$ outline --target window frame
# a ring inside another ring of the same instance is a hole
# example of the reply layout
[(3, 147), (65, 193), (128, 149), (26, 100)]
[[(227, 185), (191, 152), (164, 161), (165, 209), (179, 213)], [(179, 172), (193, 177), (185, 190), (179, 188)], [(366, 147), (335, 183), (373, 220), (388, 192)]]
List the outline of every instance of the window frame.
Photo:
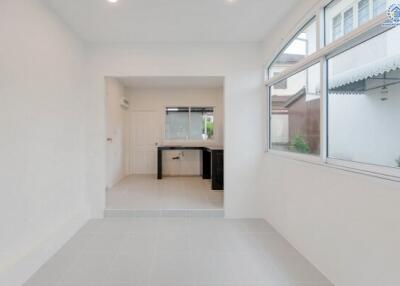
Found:
[[(267, 154), (324, 166), (350, 172), (362, 174), (392, 181), (400, 182), (400, 168), (385, 166), (343, 160), (330, 158), (328, 156), (328, 91), (328, 60), (333, 57), (346, 51), (385, 32), (393, 28), (381, 25), (387, 20), (387, 15), (384, 13), (369, 20), (360, 26), (353, 26), (353, 30), (328, 44), (327, 45), (325, 40), (326, 34), (326, 25), (325, 10), (333, 1), (324, 1), (320, 4), (305, 17), (303, 22), (294, 31), (283, 46), (268, 64), (266, 70), (267, 77), (265, 81), (267, 101), (268, 106), (267, 111), (267, 137), (266, 152)], [(308, 154), (300, 154), (292, 152), (271, 149), (271, 117), (272, 113), (271, 96), (271, 87), (276, 84), (310, 67), (318, 62), (320, 63), (321, 101), (320, 99), (321, 107), (320, 112), (321, 140), (320, 145), (321, 151), (319, 156)], [(291, 66), (276, 76), (270, 78), (270, 69), (274, 62), (293, 40), (315, 18), (317, 25), (317, 43), (316, 52), (310, 55), (305, 57), (297, 63)], [(353, 5), (353, 23), (358, 20)], [(352, 7), (348, 6), (342, 13), (342, 30), (343, 28), (343, 12), (348, 10)], [(373, 5), (370, 5), (370, 9), (373, 9)]]
[[(317, 32), (316, 30), (317, 35), (316, 40), (316, 50), (313, 54), (319, 49), (320, 45), (318, 23), (318, 17), (316, 17), (313, 13), (312, 17), (308, 17), (306, 21), (302, 22), (300, 28), (296, 30), (296, 32), (295, 33), (291, 35), (289, 41), (286, 41), (284, 45), (279, 50), (275, 55), (272, 60), (267, 67), (265, 79), (268, 80), (273, 78), (277, 76), (271, 76), (271, 69), (273, 65), (274, 65), (276, 61), (284, 52), (296, 39), (303, 31), (304, 30), (310, 26), (313, 22), (315, 20), (317, 27)], [(311, 55), (306, 55), (305, 58), (306, 58)], [(298, 61), (301, 62), (302, 60)], [(294, 64), (295, 65), (298, 63)]]

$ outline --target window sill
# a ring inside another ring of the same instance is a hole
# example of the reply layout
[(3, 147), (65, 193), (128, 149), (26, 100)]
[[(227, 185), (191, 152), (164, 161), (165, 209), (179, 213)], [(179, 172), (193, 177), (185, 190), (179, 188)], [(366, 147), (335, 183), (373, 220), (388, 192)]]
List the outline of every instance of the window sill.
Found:
[(207, 140), (168, 140), (164, 139), (162, 143), (164, 145), (175, 145), (190, 146), (197, 145), (201, 146), (216, 145), (217, 141), (213, 139)]
[(297, 153), (286, 151), (281, 151), (270, 149), (268, 149), (267, 152), (269, 154), (277, 156), (283, 157), (294, 160), (306, 162), (316, 164), (320, 164), (321, 162), (320, 156), (318, 155), (314, 155)]
[(266, 154), (287, 159), (306, 163), (334, 169), (367, 176), (393, 182), (400, 183), (400, 169), (380, 166), (377, 166), (353, 162), (329, 158), (323, 161), (320, 156), (316, 156), (304, 154), (291, 153), (291, 152), (272, 150), (270, 149), (266, 151)]
[(337, 159), (327, 158), (325, 165), (332, 167), (339, 168), (347, 171), (359, 173), (380, 178), (397, 182), (400, 182), (400, 169), (376, 165), (361, 163), (356, 162)]

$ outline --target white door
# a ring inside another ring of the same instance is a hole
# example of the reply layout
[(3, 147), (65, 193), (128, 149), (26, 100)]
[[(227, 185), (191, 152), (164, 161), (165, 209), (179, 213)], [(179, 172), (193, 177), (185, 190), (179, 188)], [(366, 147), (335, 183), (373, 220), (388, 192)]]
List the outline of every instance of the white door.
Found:
[(156, 174), (157, 166), (157, 146), (160, 140), (160, 125), (158, 113), (154, 111), (135, 111), (132, 113), (131, 124), (132, 129), (131, 136), (131, 170), (133, 174)]

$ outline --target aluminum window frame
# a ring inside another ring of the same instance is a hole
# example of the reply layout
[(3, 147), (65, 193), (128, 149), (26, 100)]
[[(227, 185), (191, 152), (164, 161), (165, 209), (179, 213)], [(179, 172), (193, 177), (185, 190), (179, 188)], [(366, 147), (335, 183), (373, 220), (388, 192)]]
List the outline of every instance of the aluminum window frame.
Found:
[(188, 108), (188, 114), (189, 130), (188, 137), (185, 139), (181, 138), (173, 139), (168, 139), (166, 136), (166, 129), (167, 117), (166, 110), (169, 108), (175, 108), (175, 106), (170, 105), (166, 105), (164, 106), (163, 107), (163, 119), (162, 134), (162, 138), (163, 142), (168, 143), (184, 143), (182, 144), (189, 143), (209, 143), (214, 144), (216, 141), (217, 131), (218, 130), (214, 129), (213, 137), (205, 140), (194, 139), (191, 137), (192, 123), (192, 118), (191, 114), (192, 112), (192, 108), (211, 108), (213, 109), (213, 113), (214, 119), (213, 118), (214, 128), (215, 128), (216, 124), (216, 120), (215, 116), (216, 112), (216, 106), (212, 105), (206, 105), (208, 106), (200, 105), (184, 105), (178, 106), (176, 107), (183, 108)]
[[(325, 10), (333, 1), (324, 1), (303, 19), (302, 25), (297, 28), (291, 35), (286, 43), (275, 55), (267, 66), (266, 73), (269, 76), (265, 79), (267, 102), (268, 106), (267, 111), (267, 140), (266, 153), (272, 155), (309, 163), (321, 165), (350, 172), (376, 177), (386, 180), (400, 182), (400, 168), (395, 168), (382, 166), (366, 163), (361, 163), (337, 159), (329, 158), (328, 132), (328, 60), (358, 45), (392, 29), (392, 27), (386, 27), (382, 24), (388, 19), (385, 13), (369, 20), (360, 26), (354, 26), (352, 31), (333, 41), (326, 45), (326, 18)], [(272, 86), (320, 62), (321, 107), (320, 110), (320, 127), (321, 137), (320, 148), (320, 155), (302, 154), (271, 149), (271, 118), (272, 114), (271, 93)], [(299, 35), (315, 18), (317, 25), (317, 43), (316, 52), (305, 57), (297, 63), (289, 67), (278, 75), (270, 78), (270, 68), (285, 49), (291, 44), (293, 39)], [(359, 20), (354, 18), (356, 18), (358, 14), (353, 7), (353, 21)]]
[[(279, 57), (284, 54), (285, 50), (297, 39), (299, 35), (315, 21), (317, 27), (316, 34), (317, 32), (316, 43), (316, 50), (313, 54), (318, 51), (319, 47), (319, 40), (318, 33), (319, 35), (318, 26), (318, 17), (316, 17), (317, 16), (313, 14), (311, 18), (310, 16), (305, 22), (303, 22), (301, 27), (297, 31), (295, 34), (291, 35), (289, 40), (285, 42), (285, 43), (278, 53), (276, 53), (273, 59), (269, 64), (266, 70), (266, 77), (264, 77), (268, 80), (273, 78), (277, 76), (271, 76), (271, 69)], [(305, 55), (305, 58), (309, 56), (311, 55)], [(307, 44), (306, 50), (308, 50), (308, 46)], [(302, 60), (298, 61), (301, 62)], [(298, 63), (294, 64), (295, 65)]]

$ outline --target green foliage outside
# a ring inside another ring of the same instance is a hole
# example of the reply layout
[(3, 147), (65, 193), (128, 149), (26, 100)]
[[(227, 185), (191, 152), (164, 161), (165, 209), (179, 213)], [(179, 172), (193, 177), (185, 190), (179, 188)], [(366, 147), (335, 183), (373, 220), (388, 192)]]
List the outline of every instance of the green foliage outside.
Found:
[(206, 133), (208, 136), (208, 138), (211, 138), (213, 136), (214, 132), (214, 126), (213, 122), (210, 122), (210, 121), (206, 123)]
[(208, 138), (212, 138), (214, 134), (214, 123), (211, 118), (207, 118), (207, 117), (203, 119), (203, 134), (207, 134), (207, 136)]
[(297, 152), (302, 153), (310, 153), (311, 150), (309, 145), (306, 143), (305, 139), (301, 136), (297, 136), (292, 140), (291, 144), (292, 146)]

